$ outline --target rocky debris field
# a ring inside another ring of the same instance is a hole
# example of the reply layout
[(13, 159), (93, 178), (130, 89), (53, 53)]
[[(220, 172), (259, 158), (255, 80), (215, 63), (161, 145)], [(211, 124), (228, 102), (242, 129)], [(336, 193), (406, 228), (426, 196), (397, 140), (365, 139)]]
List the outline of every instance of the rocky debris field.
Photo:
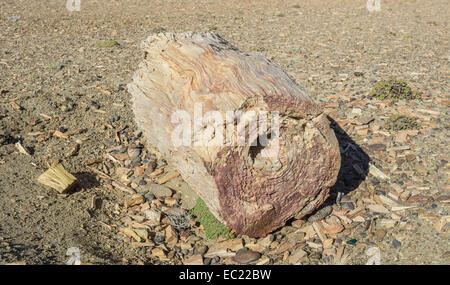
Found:
[[(68, 261), (67, 250), (73, 247), (80, 249), (83, 264), (450, 264), (449, 227), (450, 184), (449, 179), (449, 79), (448, 0), (382, 0), (380, 12), (368, 12), (365, 1), (356, 0), (340, 1), (182, 1), (81, 1), (81, 11), (67, 11), (64, 1), (39, 1), (9, 0), (0, 4), (0, 264), (62, 264)], [(126, 86), (143, 55), (138, 45), (149, 34), (162, 31), (181, 32), (191, 30), (214, 30), (241, 50), (262, 53), (285, 69), (327, 113), (340, 144), (342, 165), (337, 182), (324, 205), (309, 217), (291, 221), (265, 238), (256, 239), (238, 235), (210, 239), (192, 210), (197, 201), (196, 195), (177, 173), (145, 140), (133, 121), (130, 99)], [(70, 193), (60, 194), (36, 181), (55, 159), (78, 179), (78, 186)]]

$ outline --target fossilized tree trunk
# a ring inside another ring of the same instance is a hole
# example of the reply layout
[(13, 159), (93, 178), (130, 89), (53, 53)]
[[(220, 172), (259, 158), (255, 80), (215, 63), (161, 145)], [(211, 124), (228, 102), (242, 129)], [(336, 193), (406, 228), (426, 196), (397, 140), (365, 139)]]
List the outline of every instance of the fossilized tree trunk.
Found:
[[(313, 211), (327, 198), (330, 187), (335, 183), (340, 165), (340, 156), (338, 143), (325, 115), (306, 93), (279, 67), (261, 55), (240, 52), (215, 33), (160, 34), (151, 36), (141, 44), (146, 56), (128, 87), (133, 99), (133, 108), (138, 126), (150, 143), (158, 149), (168, 162), (176, 167), (184, 179), (202, 198), (216, 217), (239, 233), (254, 237), (260, 237), (283, 225), (292, 216), (301, 217)], [(211, 111), (221, 114), (225, 120), (227, 112), (239, 110), (244, 114), (269, 112), (267, 127), (262, 122), (256, 132), (252, 123), (241, 124), (244, 120), (214, 121), (195, 127), (199, 120), (194, 114), (200, 105), (204, 116)], [(214, 127), (209, 142), (218, 137), (222, 126), (228, 131), (237, 125), (248, 134), (245, 145), (239, 144), (236, 133), (222, 144), (206, 144), (196, 139), (201, 132)], [(182, 128), (189, 137), (189, 144), (180, 145), (173, 139), (180, 131), (180, 123), (177, 119), (177, 110), (192, 115), (192, 124)], [(269, 144), (261, 143), (265, 135)], [(276, 111), (280, 115), (276, 121)]]

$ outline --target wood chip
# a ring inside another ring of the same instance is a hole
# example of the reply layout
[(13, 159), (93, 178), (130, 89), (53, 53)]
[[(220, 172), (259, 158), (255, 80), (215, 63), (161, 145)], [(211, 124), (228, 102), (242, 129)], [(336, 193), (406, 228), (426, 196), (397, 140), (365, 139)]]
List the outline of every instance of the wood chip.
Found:
[(125, 200), (124, 203), (125, 207), (130, 207), (132, 206), (141, 204), (145, 202), (145, 198), (144, 196), (139, 194), (135, 194)]
[(389, 212), (389, 210), (384, 207), (384, 206), (376, 204), (370, 204), (372, 205), (368, 205), (365, 207), (373, 212), (381, 213), (386, 214), (390, 213)]
[(121, 232), (131, 237), (137, 241), (138, 242), (142, 242), (143, 240), (133, 229), (127, 228), (121, 228), (120, 231)]
[(121, 183), (117, 181), (112, 181), (111, 184), (116, 188), (120, 190), (131, 194), (135, 194), (136, 192), (135, 190), (130, 187), (126, 186)]
[(10, 102), (10, 103), (13, 108), (17, 110), (21, 110), (23, 108), (15, 102), (13, 101)]
[(157, 184), (163, 184), (179, 176), (180, 174), (178, 172), (174, 171), (172, 172), (171, 172), (162, 177), (157, 180), (156, 181)]
[(380, 170), (372, 164), (370, 162), (369, 167), (369, 173), (377, 178), (384, 180), (389, 180), (390, 178)]
[(315, 231), (319, 237), (322, 242), (326, 239), (323, 233), (322, 232), (320, 225), (316, 222), (312, 222), (314, 223), (312, 224)]
[(20, 142), (17, 142), (16, 141), (15, 146), (18, 150), (20, 153), (30, 156), (30, 154), (28, 150), (23, 146), (22, 145)]
[(383, 195), (377, 195), (377, 196), (383, 204), (387, 205), (391, 207), (396, 207), (401, 206), (400, 204), (393, 200)]
[(77, 182), (77, 178), (73, 176), (73, 175), (66, 171), (62, 165), (56, 162), (54, 162), (49, 169), (40, 175), (37, 180), (40, 183), (50, 187), (56, 190), (60, 193), (65, 193), (72, 189)]
[(60, 137), (58, 138), (68, 139), (69, 137), (69, 136), (57, 130), (53, 133), (53, 136)]

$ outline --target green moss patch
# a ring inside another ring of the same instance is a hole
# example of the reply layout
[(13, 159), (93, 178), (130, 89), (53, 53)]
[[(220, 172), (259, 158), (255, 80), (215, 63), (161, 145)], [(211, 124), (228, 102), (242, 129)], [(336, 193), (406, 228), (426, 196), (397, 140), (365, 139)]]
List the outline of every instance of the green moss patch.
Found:
[(105, 41), (98, 42), (96, 45), (97, 47), (102, 48), (109, 48), (114, 47), (119, 45), (120, 44), (116, 41), (112, 40), (103, 40)]
[(419, 129), (419, 124), (415, 118), (413, 118), (401, 115), (396, 114), (389, 117), (385, 123), (385, 128), (389, 130), (398, 131), (404, 130)]
[(210, 239), (215, 239), (220, 236), (226, 239), (234, 238), (234, 235), (231, 229), (218, 221), (210, 211), (205, 203), (202, 199), (198, 198), (196, 204), (192, 210), (191, 209), (191, 214), (195, 216), (197, 221), (202, 225), (205, 231), (206, 237)]
[(369, 94), (370, 97), (375, 98), (382, 100), (391, 99), (395, 101), (404, 99), (408, 100), (421, 99), (421, 94), (418, 90), (413, 90), (406, 82), (402, 80), (398, 80), (394, 78), (391, 78), (385, 81), (380, 81), (376, 83), (374, 87)]

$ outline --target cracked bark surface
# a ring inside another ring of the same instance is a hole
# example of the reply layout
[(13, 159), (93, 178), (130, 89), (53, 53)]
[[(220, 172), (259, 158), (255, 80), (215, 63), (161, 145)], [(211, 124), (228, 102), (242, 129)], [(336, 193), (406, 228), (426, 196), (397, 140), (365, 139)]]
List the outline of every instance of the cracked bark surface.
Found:
[[(168, 162), (177, 168), (183, 178), (202, 198), (216, 217), (239, 233), (254, 237), (261, 237), (281, 226), (292, 217), (300, 218), (312, 212), (327, 198), (330, 187), (334, 185), (340, 166), (340, 155), (338, 142), (326, 116), (307, 94), (278, 66), (260, 54), (240, 52), (214, 32), (200, 33), (187, 32), (178, 34), (162, 33), (148, 37), (142, 44), (145, 56), (128, 87), (132, 96), (134, 112), (137, 124), (150, 144), (158, 149)], [(173, 114), (178, 110), (183, 110), (194, 117), (191, 127), (195, 130), (190, 134), (195, 138), (203, 129), (204, 125), (196, 128), (195, 111), (200, 105), (203, 113), (213, 112), (222, 116), (225, 122), (213, 121), (208, 126), (213, 126), (214, 134), (237, 125), (248, 135), (245, 145), (237, 145), (237, 135), (232, 136), (222, 144), (213, 143), (214, 139), (220, 137), (211, 135), (209, 142), (205, 145), (193, 143), (185, 146), (175, 146), (171, 136), (179, 131), (179, 122), (173, 121)], [(278, 120), (268, 115), (267, 126), (258, 121), (258, 132), (250, 122), (245, 125), (243, 117), (226, 121), (228, 111), (239, 111), (243, 114), (261, 114), (277, 112)], [(261, 143), (267, 137), (268, 145)]]

